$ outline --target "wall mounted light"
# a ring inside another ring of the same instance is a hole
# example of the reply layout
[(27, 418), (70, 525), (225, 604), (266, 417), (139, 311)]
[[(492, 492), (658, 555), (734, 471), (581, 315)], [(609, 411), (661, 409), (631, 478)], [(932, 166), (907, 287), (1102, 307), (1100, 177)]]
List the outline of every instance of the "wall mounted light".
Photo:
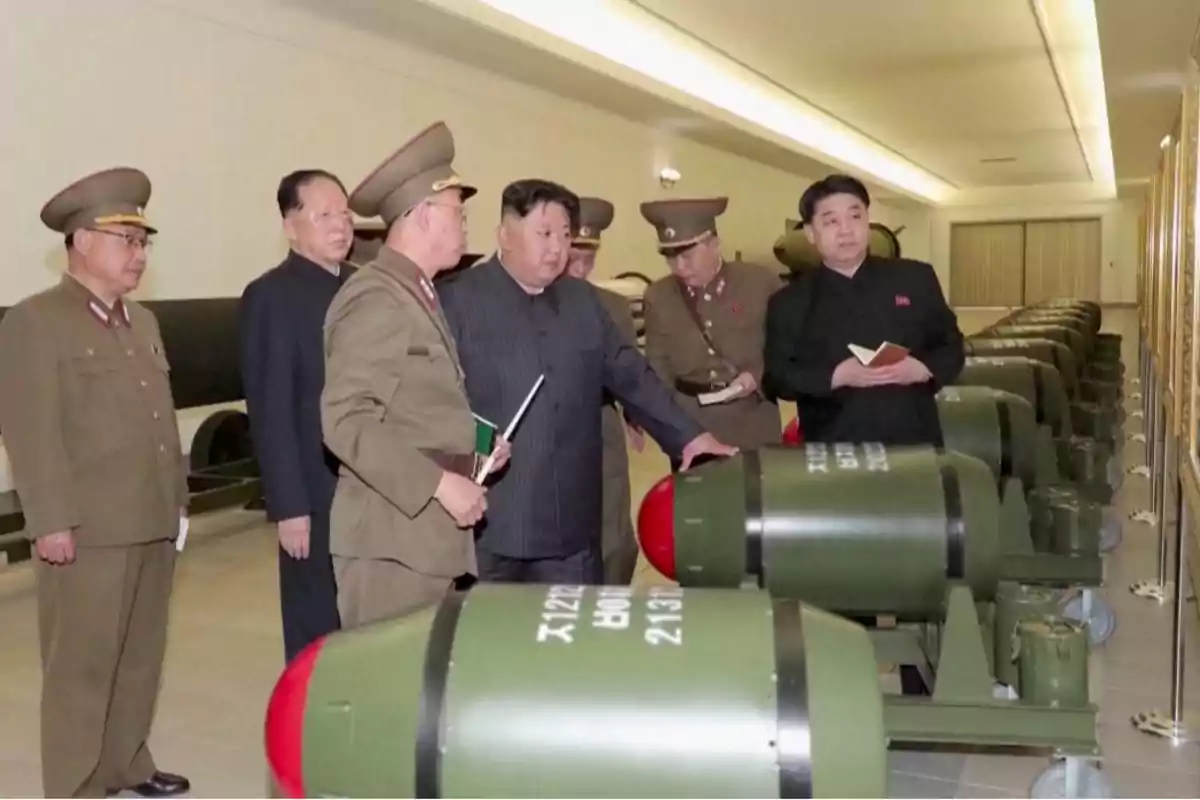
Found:
[(1164, 136), (1160, 143), (1160, 148), (1165, 149), (1169, 147), (1172, 142), (1172, 138), (1170, 134)]
[(660, 170), (659, 175), (660, 185), (666, 189), (672, 189), (681, 178), (681, 173), (676, 169), (669, 167), (665, 167)]

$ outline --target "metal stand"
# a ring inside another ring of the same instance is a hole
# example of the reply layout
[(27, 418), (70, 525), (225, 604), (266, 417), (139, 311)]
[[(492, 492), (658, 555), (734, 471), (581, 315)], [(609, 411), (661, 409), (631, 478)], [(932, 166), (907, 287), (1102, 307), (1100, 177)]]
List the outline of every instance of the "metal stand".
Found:
[(1158, 529), (1158, 569), (1155, 581), (1141, 581), (1132, 585), (1129, 590), (1136, 596), (1155, 600), (1160, 603), (1165, 602), (1170, 593), (1167, 583), (1167, 545), (1165, 523), (1165, 467), (1168, 462), (1167, 450), (1172, 448), (1166, 438), (1165, 410), (1162, 406), (1157, 377), (1151, 368), (1148, 377), (1150, 390), (1146, 408), (1150, 434), (1147, 438), (1147, 462), (1150, 466), (1151, 494), (1151, 509), (1136, 512), (1130, 515), (1131, 520), (1155, 525)]
[[(1184, 685), (1186, 640), (1183, 620), (1185, 597), (1183, 591), (1175, 591), (1174, 596), (1172, 627), (1172, 673), (1171, 677), (1170, 714), (1164, 714), (1157, 709), (1137, 714), (1131, 720), (1139, 731), (1168, 739), (1175, 745), (1195, 741), (1200, 733), (1196, 720), (1184, 718)], [(1184, 503), (1179, 499), (1177, 503), (1178, 512), (1175, 525), (1175, 540), (1174, 585), (1179, 588), (1184, 585), (1186, 566), (1186, 551), (1185, 537), (1190, 528), (1190, 516)], [(1182, 498), (1182, 487), (1177, 485), (1176, 489), (1178, 498)]]

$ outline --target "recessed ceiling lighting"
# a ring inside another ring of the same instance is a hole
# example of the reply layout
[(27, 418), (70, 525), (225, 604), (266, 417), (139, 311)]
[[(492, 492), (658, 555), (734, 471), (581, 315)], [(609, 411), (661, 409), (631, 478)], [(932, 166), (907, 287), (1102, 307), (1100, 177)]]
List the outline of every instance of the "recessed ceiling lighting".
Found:
[(1167, 133), (1160, 142), (1160, 148), (1164, 149), (1170, 146), (1172, 139), (1171, 135)]

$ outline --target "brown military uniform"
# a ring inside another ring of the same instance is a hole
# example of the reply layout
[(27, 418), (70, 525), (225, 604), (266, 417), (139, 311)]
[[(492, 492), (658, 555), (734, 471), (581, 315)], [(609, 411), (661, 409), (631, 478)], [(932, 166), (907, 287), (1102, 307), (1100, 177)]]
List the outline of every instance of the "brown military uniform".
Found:
[[(610, 398), (602, 408), (602, 553), (605, 584), (624, 585), (630, 582), (635, 570), (639, 551), (631, 519), (631, 492), (625, 424), (616, 403)], [(580, 227), (572, 245), (577, 248), (599, 248), (601, 234), (612, 222), (614, 210), (611, 204), (599, 198), (582, 197), (580, 201)], [(631, 309), (627, 299), (607, 289), (596, 288), (598, 298), (613, 320), (620, 333), (631, 345), (636, 346), (637, 336)]]
[[(345, 283), (328, 310), (325, 329), (326, 380), (320, 405), (325, 442), (342, 464), (331, 513), (331, 547), (343, 628), (352, 628), (435, 602), (450, 588), (455, 578), (475, 570), (473, 532), (461, 529), (433, 497), (445, 469), (469, 475), (474, 464), (475, 424), (468, 403), (457, 351), (431, 282), (410, 259), (383, 245), (375, 259)], [(382, 216), (387, 226), (429, 195), (457, 185), (468, 198), (475, 190), (462, 184), (451, 168), (454, 150), (451, 132), (440, 122), (409, 142), (366, 179), (350, 196), (351, 209), (363, 217)]]
[[(672, 275), (658, 280), (646, 290), (643, 300), (646, 357), (662, 379), (676, 389), (676, 400), (703, 426), (723, 442), (746, 450), (781, 442), (781, 423), (777, 404), (766, 399), (761, 391), (732, 401), (702, 406), (696, 396), (725, 388), (740, 372), (749, 372), (761, 386), (764, 368), (763, 353), (767, 300), (783, 285), (780, 276), (766, 267), (740, 262), (725, 262), (709, 285), (700, 290), (690, 289)], [(725, 198), (709, 200), (662, 201), (642, 204), (642, 214), (657, 230), (660, 252), (667, 254), (694, 245), (715, 235), (715, 218), (725, 210)]]
[[(155, 316), (136, 302), (120, 301), (111, 309), (69, 274), (56, 286), (19, 302), (0, 321), (0, 424), (30, 537), (73, 531), (76, 559), (62, 566), (36, 561), (39, 628), (43, 674), (41, 717), (42, 770), (45, 794), (54, 797), (103, 797), (108, 790), (137, 786), (157, 772), (147, 745), (164, 654), (177, 538), (188, 494), (165, 352)], [(135, 169), (100, 172), (69, 187), (47, 204), (41, 218), (61, 234), (106, 224), (136, 225), (153, 232), (140, 211), (151, 194), (149, 180)]]

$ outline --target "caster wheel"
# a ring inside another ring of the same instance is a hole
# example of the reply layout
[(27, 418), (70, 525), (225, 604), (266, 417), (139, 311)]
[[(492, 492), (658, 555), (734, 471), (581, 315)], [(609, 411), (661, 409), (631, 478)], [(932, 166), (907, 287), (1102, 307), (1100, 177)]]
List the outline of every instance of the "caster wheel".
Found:
[(1099, 543), (1100, 550), (1105, 553), (1110, 552), (1119, 546), (1123, 538), (1123, 529), (1121, 519), (1115, 508), (1111, 506), (1104, 506), (1102, 513), (1102, 523), (1100, 532)]
[(1065, 760), (1059, 760), (1041, 773), (1031, 786), (1030, 798), (1092, 798), (1105, 799), (1113, 797), (1113, 788), (1105, 775), (1093, 763), (1080, 764), (1077, 791), (1069, 796), (1066, 792), (1067, 765)]
[(1103, 597), (1093, 591), (1091, 602), (1091, 613), (1087, 619), (1083, 619), (1083, 599), (1082, 594), (1077, 594), (1071, 597), (1062, 607), (1061, 615), (1070, 620), (1086, 624), (1088, 628), (1089, 639), (1092, 646), (1101, 646), (1110, 638), (1116, 627), (1116, 613)]

